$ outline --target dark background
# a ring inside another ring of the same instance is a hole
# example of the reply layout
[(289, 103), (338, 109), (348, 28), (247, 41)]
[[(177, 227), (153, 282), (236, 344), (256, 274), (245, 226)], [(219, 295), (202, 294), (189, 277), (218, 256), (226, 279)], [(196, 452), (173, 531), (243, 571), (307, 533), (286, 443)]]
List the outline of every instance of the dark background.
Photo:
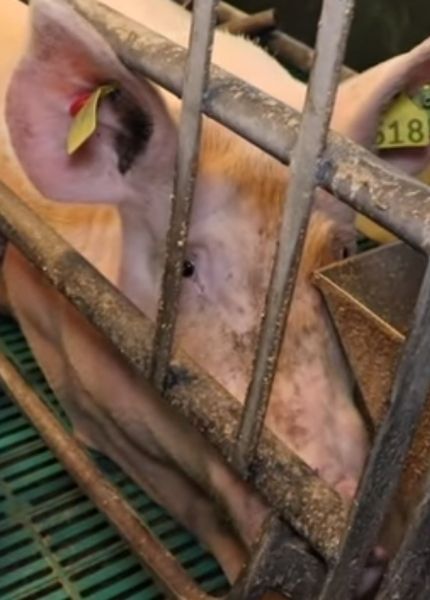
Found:
[[(345, 61), (347, 65), (356, 70), (361, 70), (390, 57), (410, 49), (430, 35), (430, 0), (356, 0), (356, 10)], [(276, 8), (281, 27), (285, 32), (313, 46), (319, 16), (323, 0), (230, 0), (230, 2), (245, 11), (253, 12), (267, 8)]]

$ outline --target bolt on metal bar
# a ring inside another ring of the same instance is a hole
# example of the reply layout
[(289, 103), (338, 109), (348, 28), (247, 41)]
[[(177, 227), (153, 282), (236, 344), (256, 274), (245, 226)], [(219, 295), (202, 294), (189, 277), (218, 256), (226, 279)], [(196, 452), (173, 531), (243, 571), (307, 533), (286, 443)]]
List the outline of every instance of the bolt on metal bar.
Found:
[[(318, 184), (341, 200), (378, 223), (415, 247), (423, 249), (430, 248), (430, 195), (426, 185), (404, 174), (398, 172), (368, 151), (334, 132), (330, 132), (325, 152), (321, 158)], [(210, 71), (210, 81), (205, 96), (203, 112), (281, 161), (288, 164), (297, 140), (297, 134), (300, 122), (300, 114), (286, 105), (212, 64)], [(179, 96), (182, 91), (183, 72), (187, 54), (185, 49), (115, 11), (90, 0), (63, 0), (71, 5), (105, 36), (123, 62), (130, 68), (152, 80), (167, 90)]]
[[(142, 313), (76, 251), (4, 185), (0, 181), (0, 233), (5, 236), (40, 270), (42, 275), (60, 292), (115, 346), (126, 361), (144, 377), (149, 376), (154, 326)], [(341, 497), (324, 482), (296, 455), (280, 443), (270, 431), (264, 428), (249, 480), (267, 502), (271, 506), (317, 549), (326, 560), (333, 561), (336, 556), (343, 530), (347, 522), (348, 506)], [(178, 411), (228, 460), (233, 450), (242, 407), (239, 402), (212, 378), (206, 374), (182, 350), (175, 350), (168, 372), (168, 384), (163, 395), (165, 402)]]
[(417, 600), (421, 598), (426, 599), (430, 598), (430, 547), (429, 543), (430, 521), (430, 477), (428, 477), (425, 488), (425, 495), (414, 513), (411, 525), (409, 527), (400, 549), (393, 561), (382, 583), (376, 600)]
[(297, 145), (293, 155), (274, 265), (266, 298), (266, 304), (253, 367), (253, 375), (248, 389), (234, 458), (241, 470), (246, 472), (257, 445), (265, 417), (284, 333), (307, 228), (312, 208), (320, 159), (325, 146), (328, 128), (334, 104), (339, 76), (354, 8), (354, 0), (324, 0), (317, 40), (317, 58), (311, 74)]
[(107, 517), (128, 544), (142, 565), (152, 573), (169, 597), (178, 599), (201, 600), (209, 599), (186, 573), (177, 561), (155, 537), (120, 493), (102, 474), (71, 434), (69, 434), (12, 365), (6, 357), (0, 354), (0, 379), (8, 390), (16, 403), (37, 429), (46, 443), (84, 492)]
[(413, 326), (404, 347), (393, 385), (390, 402), (390, 409), (377, 434), (360, 489), (352, 510), (350, 519), (340, 551), (340, 558), (329, 575), (320, 600), (348, 600), (353, 593), (367, 558), (376, 544), (380, 529), (391, 499), (398, 486), (406, 456), (424, 408), (430, 383), (430, 373), (428, 366), (430, 355), (430, 266), (428, 263), (415, 310)]
[(159, 390), (163, 388), (172, 349), (178, 305), (181, 289), (183, 264), (185, 259), (187, 235), (192, 207), (192, 202), (201, 135), (203, 96), (207, 85), (214, 31), (216, 19), (215, 12), (216, 0), (197, 0), (194, 5), (189, 47), (189, 53), (185, 68), (176, 160), (173, 201), (171, 209), (171, 216), (166, 248), (166, 257), (157, 316), (152, 367), (152, 381)]

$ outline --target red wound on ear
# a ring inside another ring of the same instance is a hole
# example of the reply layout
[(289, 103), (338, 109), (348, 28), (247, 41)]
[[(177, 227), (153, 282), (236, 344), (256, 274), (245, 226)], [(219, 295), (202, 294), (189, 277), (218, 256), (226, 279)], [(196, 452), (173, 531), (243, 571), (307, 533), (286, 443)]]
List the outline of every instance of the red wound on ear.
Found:
[(92, 93), (93, 92), (85, 92), (83, 93), (82, 93), (73, 100), (69, 108), (69, 112), (70, 116), (74, 117), (81, 109), (90, 97)]

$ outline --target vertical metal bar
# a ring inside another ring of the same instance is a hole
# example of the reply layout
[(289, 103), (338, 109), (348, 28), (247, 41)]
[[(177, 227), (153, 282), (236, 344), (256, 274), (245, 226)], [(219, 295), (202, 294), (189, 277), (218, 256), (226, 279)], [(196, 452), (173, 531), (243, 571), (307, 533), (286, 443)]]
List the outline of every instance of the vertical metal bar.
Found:
[(255, 548), (251, 553), (251, 557), (246, 569), (227, 596), (226, 600), (260, 600), (266, 597), (265, 592), (274, 591), (282, 593), (285, 598), (291, 598), (295, 600), (308, 600), (316, 597), (325, 576), (325, 568), (324, 563), (309, 551), (309, 546), (301, 539), (297, 535), (291, 527), (276, 516), (270, 516), (265, 526), (263, 533)]
[(408, 337), (396, 375), (391, 395), (390, 410), (377, 435), (357, 499), (352, 511), (349, 526), (342, 544), (340, 558), (328, 577), (320, 600), (348, 600), (352, 595), (366, 560), (376, 543), (383, 520), (393, 494), (398, 486), (405, 458), (413, 437), (425, 404), (430, 383), (430, 371), (428, 367), (430, 355), (430, 266), (428, 263), (416, 306), (413, 327)]
[(430, 599), (430, 476), (427, 480), (425, 496), (419, 504), (401, 547), (397, 555), (393, 561), (380, 589), (377, 600), (417, 600), (421, 598)]
[(325, 0), (322, 11), (318, 34), (315, 64), (311, 74), (302, 122), (290, 169), (290, 180), (284, 204), (279, 240), (260, 333), (252, 380), (249, 387), (237, 441), (235, 461), (241, 470), (245, 471), (252, 457), (262, 429), (291, 300), (307, 227), (311, 211), (319, 161), (324, 149), (338, 81), (354, 6), (354, 0)]
[(104, 477), (74, 438), (60, 424), (51, 412), (27, 384), (5, 356), (0, 354), (0, 378), (18, 405), (34, 425), (46, 443), (84, 492), (106, 516), (130, 547), (144, 567), (148, 568), (163, 588), (168, 598), (194, 600), (210, 600), (208, 596), (199, 588), (162, 544), (151, 532), (114, 486)]
[(203, 97), (207, 85), (214, 31), (216, 20), (215, 10), (216, 0), (200, 0), (195, 3), (192, 22), (188, 57), (183, 82), (183, 97), (179, 130), (174, 187), (174, 195), (166, 251), (166, 259), (156, 324), (156, 331), (154, 339), (152, 365), (152, 376), (154, 385), (159, 389), (163, 388), (173, 343), (176, 317), (181, 287), (183, 263), (185, 258), (187, 235), (191, 211), (201, 134)]

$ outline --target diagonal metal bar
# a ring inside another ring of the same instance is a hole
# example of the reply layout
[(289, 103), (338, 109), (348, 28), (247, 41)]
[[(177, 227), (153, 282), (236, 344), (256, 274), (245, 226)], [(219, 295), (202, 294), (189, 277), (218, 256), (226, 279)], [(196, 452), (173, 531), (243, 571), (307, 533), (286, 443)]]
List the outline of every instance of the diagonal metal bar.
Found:
[(291, 598), (295, 600), (308, 600), (316, 597), (325, 576), (325, 567), (321, 560), (310, 553), (306, 543), (299, 539), (295, 533), (290, 527), (275, 516), (270, 516), (266, 524), (264, 531), (260, 539), (251, 555), (251, 559), (244, 573), (239, 579), (227, 596), (226, 600), (260, 600), (265, 597), (265, 592), (274, 591), (280, 592), (287, 598)]
[(266, 413), (279, 353), (285, 328), (308, 223), (312, 207), (320, 159), (325, 147), (328, 128), (334, 104), (338, 81), (350, 25), (352, 20), (354, 0), (324, 0), (317, 41), (316, 62), (311, 74), (301, 127), (290, 170), (290, 179), (283, 210), (279, 241), (267, 296), (264, 316), (258, 342), (252, 378), (247, 395), (234, 458), (239, 468), (246, 472), (258, 442)]
[(37, 429), (44, 440), (84, 492), (106, 516), (128, 544), (143, 566), (149, 569), (170, 599), (207, 600), (211, 598), (203, 592), (198, 587), (161, 543), (157, 540), (116, 488), (105, 478), (75, 439), (64, 428), (31, 388), (25, 382), (5, 356), (0, 354), (0, 379), (11, 394), (17, 404)]
[(174, 338), (175, 324), (181, 289), (182, 273), (186, 250), (187, 235), (191, 211), (201, 134), (203, 96), (207, 85), (214, 31), (216, 20), (215, 10), (216, 0), (197, 0), (194, 5), (188, 59), (185, 68), (177, 153), (173, 200), (170, 224), (167, 240), (166, 258), (157, 317), (152, 366), (152, 380), (157, 389), (163, 389)]
[(382, 584), (377, 600), (414, 600), (430, 598), (430, 541), (429, 537), (430, 527), (430, 479), (428, 479), (424, 498), (419, 504), (401, 547), (390, 568)]
[[(148, 377), (154, 325), (126, 298), (76, 251), (36, 215), (0, 181), (0, 233), (12, 241), (45, 278), (71, 302), (118, 350), (124, 359), (144, 377)], [(316, 476), (303, 461), (279, 442), (275, 436), (265, 429), (254, 460), (250, 481), (266, 500), (273, 507), (329, 561), (334, 560), (347, 519), (348, 507), (336, 492)], [(181, 349), (175, 349), (168, 373), (168, 382), (163, 398), (166, 403), (179, 412), (213, 444), (226, 459), (232, 454), (241, 411), (241, 404), (200, 368)]]
[(381, 526), (392, 497), (399, 483), (406, 455), (414, 435), (425, 404), (430, 383), (430, 372), (428, 365), (430, 354), (430, 267), (428, 264), (416, 306), (413, 326), (406, 342), (396, 374), (391, 396), (390, 410), (376, 437), (372, 451), (341, 549), (340, 558), (329, 575), (320, 600), (347, 600), (351, 598), (368, 556), (376, 544)]

